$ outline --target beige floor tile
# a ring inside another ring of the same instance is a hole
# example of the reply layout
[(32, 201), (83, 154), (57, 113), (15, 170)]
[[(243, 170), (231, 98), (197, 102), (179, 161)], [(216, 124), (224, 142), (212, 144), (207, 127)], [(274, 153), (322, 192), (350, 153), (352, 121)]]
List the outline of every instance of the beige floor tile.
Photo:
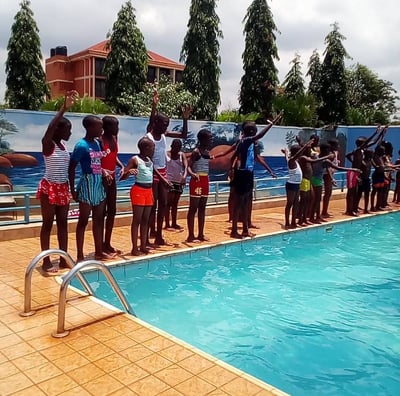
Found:
[(89, 393), (87, 390), (80, 386), (73, 388), (59, 394), (58, 396), (93, 396), (93, 394)]
[(132, 362), (135, 362), (148, 356), (152, 354), (152, 351), (149, 349), (140, 344), (138, 344), (121, 351), (120, 350), (120, 354)]
[(173, 364), (160, 371), (155, 373), (154, 375), (170, 386), (174, 387), (178, 384), (183, 382), (194, 375), (181, 367), (175, 364)]
[(105, 372), (92, 363), (86, 365), (70, 371), (69, 370), (68, 375), (72, 378), (80, 385), (86, 384), (87, 383), (99, 377), (104, 376)]
[(135, 345), (137, 345), (137, 342), (128, 337), (124, 335), (120, 335), (116, 337), (107, 341), (107, 346), (108, 346), (114, 350), (114, 351), (119, 352)]
[(107, 356), (94, 362), (99, 368), (106, 372), (110, 372), (113, 371), (118, 368), (119, 368), (132, 363), (129, 360), (120, 355), (116, 353)]
[(83, 385), (84, 388), (94, 395), (99, 394), (99, 390), (104, 395), (108, 395), (111, 393), (123, 388), (124, 386), (123, 384), (114, 378), (107, 374), (103, 376), (95, 379), (89, 383)]
[(38, 384), (37, 386), (42, 390), (48, 395), (56, 395), (63, 392), (67, 392), (74, 388), (78, 385), (72, 378), (65, 374), (60, 374), (62, 375), (57, 376), (45, 381)]
[(16, 392), (34, 385), (32, 381), (23, 373), (17, 373), (0, 380), (0, 388), (2, 396), (6, 396)]
[(172, 389), (169, 389), (160, 393), (159, 396), (184, 396), (184, 395), (176, 390), (171, 388)]
[(2, 337), (0, 337), (0, 350), (2, 350), (7, 347), (18, 344), (24, 341), (17, 335), (15, 334), (9, 334)]
[(186, 396), (198, 396), (207, 395), (216, 389), (216, 387), (207, 382), (200, 378), (194, 376), (183, 382), (174, 387), (178, 391), (182, 393)]
[(136, 361), (136, 364), (144, 369), (153, 373), (155, 373), (172, 365), (173, 363), (169, 360), (160, 355), (154, 353), (140, 360)]
[(129, 388), (140, 395), (147, 396), (154, 396), (158, 395), (162, 392), (168, 390), (170, 387), (165, 383), (157, 378), (153, 376), (148, 376), (142, 379), (135, 382), (129, 386)]
[(235, 378), (235, 379), (226, 384), (221, 387), (222, 390), (231, 395), (237, 395), (250, 396), (255, 395), (261, 391), (263, 389), (258, 386), (247, 381), (242, 378)]
[(19, 373), (20, 371), (14, 364), (9, 361), (5, 361), (7, 362), (0, 363), (0, 380), (3, 379), (4, 379), (15, 374)]
[(176, 344), (163, 336), (157, 336), (149, 340), (142, 342), (143, 345), (155, 352), (159, 352)]
[(36, 386), (31, 386), (27, 388), (25, 388), (12, 394), (12, 396), (47, 396), (39, 387), (35, 385)]
[(160, 351), (159, 354), (167, 358), (173, 362), (176, 363), (186, 359), (194, 354), (193, 351), (186, 348), (178, 344), (177, 344)]
[(197, 355), (193, 355), (179, 362), (178, 364), (190, 372), (196, 375), (208, 369), (213, 366), (214, 366), (214, 363), (207, 359), (199, 356)]
[(66, 355), (68, 356), (63, 356), (55, 359), (51, 361), (62, 371), (67, 373), (78, 368), (86, 365), (90, 363), (88, 359), (87, 359), (78, 352), (74, 352), (71, 354)]
[(219, 387), (233, 380), (236, 376), (236, 375), (229, 371), (219, 366), (213, 366), (208, 369), (198, 374), (199, 377), (218, 387)]
[(81, 350), (80, 353), (87, 359), (92, 362), (96, 361), (114, 353), (114, 351), (106, 345), (98, 343), (98, 344), (90, 346), (87, 348)]
[(34, 350), (28, 343), (24, 342), (20, 342), (20, 343), (7, 347), (6, 347), (2, 349), (2, 353), (9, 359), (15, 359), (29, 354), (34, 352)]
[(145, 370), (133, 363), (130, 363), (111, 372), (109, 374), (118, 380), (126, 386), (131, 384), (145, 377), (149, 376), (149, 372)]
[(15, 331), (13, 329), (12, 331), (10, 327), (0, 323), (0, 337), (3, 337), (11, 334)]
[(35, 367), (34, 367), (24, 371), (27, 377), (28, 377), (36, 384), (50, 379), (54, 377), (58, 376), (62, 373), (53, 363), (49, 362), (46, 363)]
[(47, 363), (48, 361), (46, 358), (37, 351), (34, 352), (26, 355), (25, 355), (19, 358), (13, 360), (13, 362), (23, 373), (27, 370)]
[(41, 350), (41, 354), (51, 361), (55, 359), (57, 359), (62, 356), (67, 356), (74, 353), (74, 350), (66, 344), (64, 343), (60, 340), (58, 344), (45, 349)]

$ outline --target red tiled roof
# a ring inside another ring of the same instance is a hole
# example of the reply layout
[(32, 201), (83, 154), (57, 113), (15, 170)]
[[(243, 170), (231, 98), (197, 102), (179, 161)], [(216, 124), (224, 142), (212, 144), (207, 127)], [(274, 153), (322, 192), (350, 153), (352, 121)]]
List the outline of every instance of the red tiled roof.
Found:
[[(179, 70), (179, 69), (183, 70), (184, 66), (183, 64), (174, 61), (170, 59), (156, 53), (148, 50), (147, 53), (150, 60), (152, 64), (159, 66), (166, 66), (173, 67)], [(70, 55), (72, 59), (87, 53), (94, 52), (106, 54), (109, 52), (106, 48), (106, 46), (109, 40), (105, 40), (89, 47), (74, 54)]]

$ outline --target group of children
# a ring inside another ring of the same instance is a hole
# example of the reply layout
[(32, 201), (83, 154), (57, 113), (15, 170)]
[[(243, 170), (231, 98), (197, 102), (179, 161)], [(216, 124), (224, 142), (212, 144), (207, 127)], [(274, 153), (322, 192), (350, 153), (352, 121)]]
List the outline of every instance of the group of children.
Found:
[[(42, 251), (49, 249), (51, 229), (55, 216), (59, 248), (66, 251), (68, 246), (67, 217), (71, 196), (79, 205), (79, 216), (76, 228), (77, 261), (82, 261), (84, 257), (84, 237), (90, 214), (92, 214), (92, 228), (95, 250), (95, 260), (110, 260), (122, 252), (111, 245), (111, 238), (116, 213), (117, 181), (132, 176), (136, 177), (129, 192), (133, 214), (131, 226), (132, 255), (148, 254), (151, 249), (167, 244), (163, 237), (163, 226), (177, 230), (183, 229), (177, 222), (178, 203), (189, 175), (190, 200), (187, 215), (187, 242), (207, 241), (204, 231), (206, 207), (209, 190), (209, 164), (212, 159), (231, 154), (229, 211), (232, 223), (231, 237), (238, 238), (254, 236), (250, 233), (255, 160), (259, 162), (275, 177), (274, 173), (257, 151), (257, 142), (282, 118), (281, 113), (258, 133), (255, 122), (245, 121), (242, 126), (242, 137), (227, 151), (211, 156), (212, 134), (208, 129), (202, 129), (197, 133), (198, 144), (189, 156), (182, 152), (182, 140), (187, 137), (188, 121), (191, 111), (190, 105), (183, 108), (183, 131), (168, 131), (169, 118), (157, 110), (159, 99), (156, 91), (153, 96), (152, 109), (147, 132), (138, 142), (139, 155), (132, 156), (125, 167), (118, 157), (118, 118), (111, 116), (99, 117), (89, 114), (82, 121), (87, 134), (75, 144), (71, 157), (62, 142), (68, 140), (71, 134), (71, 124), (64, 116), (64, 112), (77, 100), (77, 92), (71, 91), (66, 94), (63, 106), (50, 123), (42, 140), (42, 149), (46, 167), (45, 174), (39, 185), (37, 196), (40, 200), (43, 220), (40, 237)], [(337, 140), (332, 140), (325, 144), (319, 144), (318, 136), (314, 135), (305, 143), (299, 141), (288, 150), (282, 150), (287, 160), (289, 177), (286, 184), (287, 202), (285, 209), (285, 228), (293, 228), (323, 221), (329, 216), (328, 207), (334, 181), (334, 170), (346, 170), (348, 174), (347, 214), (357, 215), (360, 198), (364, 192), (364, 212), (368, 212), (370, 168), (375, 168), (372, 177), (371, 210), (380, 210), (386, 206), (390, 173), (400, 165), (392, 165), (389, 144), (383, 145), (383, 138), (388, 128), (379, 128), (370, 138), (359, 138), (356, 142), (357, 148), (346, 156), (352, 164), (352, 169), (339, 166)], [(58, 272), (48, 257), (43, 260), (43, 270), (47, 272)], [(393, 197), (396, 202), (400, 202), (400, 177)], [(81, 171), (80, 179), (75, 186), (75, 173), (79, 163)], [(167, 150), (167, 137), (173, 138), (170, 150)], [(66, 267), (67, 263), (61, 257), (59, 267)], [(195, 235), (195, 218), (197, 214), (198, 231)], [(238, 232), (238, 222), (242, 222), (242, 234)], [(374, 153), (367, 148), (377, 143)]]
[[(370, 137), (361, 136), (356, 141), (356, 148), (345, 156), (353, 166), (350, 168), (342, 167), (338, 158), (339, 146), (336, 138), (320, 145), (318, 135), (312, 135), (308, 142), (304, 143), (298, 140), (298, 144), (291, 145), (289, 152), (285, 149), (281, 149), (287, 160), (289, 177), (286, 186), (287, 203), (285, 209), (285, 228), (288, 229), (323, 222), (331, 216), (328, 212), (329, 202), (335, 182), (334, 175), (335, 170), (347, 171), (346, 215), (358, 216), (360, 211), (359, 207), (361, 198), (364, 194), (364, 212), (383, 210), (388, 206), (388, 197), (393, 171), (399, 169), (400, 159), (392, 165), (392, 157), (393, 147), (390, 142), (383, 141), (388, 127), (378, 127)], [(400, 171), (397, 171), (393, 202), (400, 203)], [(374, 151), (368, 148), (376, 144)], [(373, 169), (371, 184), (371, 169)], [(372, 202), (369, 208), (370, 197)]]

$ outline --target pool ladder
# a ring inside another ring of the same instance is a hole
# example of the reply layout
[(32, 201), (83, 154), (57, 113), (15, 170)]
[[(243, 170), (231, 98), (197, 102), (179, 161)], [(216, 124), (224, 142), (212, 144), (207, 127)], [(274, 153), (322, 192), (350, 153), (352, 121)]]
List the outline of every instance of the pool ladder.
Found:
[(31, 309), (32, 291), (32, 274), (34, 269), (41, 260), (52, 255), (57, 255), (65, 259), (70, 268), (69, 272), (62, 276), (62, 281), (59, 294), (58, 317), (57, 330), (51, 334), (54, 337), (59, 338), (67, 336), (69, 332), (65, 327), (66, 296), (68, 287), (75, 276), (77, 277), (90, 296), (96, 296), (93, 290), (80, 271), (87, 267), (95, 267), (102, 271), (108, 281), (119, 298), (125, 309), (131, 315), (136, 316), (136, 315), (114, 278), (107, 266), (99, 261), (93, 260), (88, 260), (76, 263), (68, 253), (59, 249), (49, 249), (42, 252), (32, 259), (26, 270), (24, 285), (24, 311), (19, 314), (24, 317), (31, 316), (37, 312)]

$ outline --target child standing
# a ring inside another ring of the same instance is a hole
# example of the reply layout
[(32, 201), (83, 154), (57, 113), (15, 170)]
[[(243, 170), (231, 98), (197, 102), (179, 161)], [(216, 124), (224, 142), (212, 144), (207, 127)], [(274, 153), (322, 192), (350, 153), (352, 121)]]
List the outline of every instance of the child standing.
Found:
[(107, 156), (103, 157), (101, 161), (103, 172), (103, 178), (106, 195), (105, 210), (105, 228), (103, 244), (103, 248), (104, 252), (121, 254), (120, 250), (114, 248), (111, 244), (111, 239), (116, 213), (117, 186), (116, 183), (116, 166), (120, 166), (120, 176), (123, 172), (123, 165), (118, 157), (118, 146), (117, 137), (119, 129), (119, 122), (117, 118), (113, 116), (105, 116), (102, 118), (103, 124), (103, 132), (101, 139), (102, 149), (109, 152)]
[[(126, 179), (130, 175), (135, 175), (136, 179), (130, 190), (130, 196), (133, 214), (131, 226), (131, 238), (132, 246), (131, 255), (136, 256), (149, 253), (150, 249), (147, 246), (147, 238), (150, 214), (154, 203), (152, 188), (153, 184), (153, 172), (155, 171), (160, 180), (168, 184), (167, 180), (154, 169), (152, 159), (154, 155), (155, 145), (153, 141), (146, 137), (142, 137), (138, 143), (139, 155), (131, 157), (126, 166), (120, 180)], [(138, 247), (138, 241), (139, 227), (140, 229), (140, 250)]]
[[(191, 177), (189, 186), (190, 190), (190, 202), (187, 216), (188, 236), (186, 240), (188, 242), (201, 241), (209, 241), (204, 235), (205, 213), (209, 190), (209, 163), (210, 159), (209, 149), (211, 148), (212, 140), (212, 133), (207, 129), (202, 129), (197, 133), (198, 145), (194, 150), (189, 158), (188, 165), (188, 172)], [(197, 239), (194, 235), (194, 223), (196, 213), (198, 213), (198, 234)]]
[[(183, 228), (177, 224), (177, 213), (179, 200), (186, 182), (188, 163), (185, 154), (181, 151), (182, 147), (182, 143), (180, 139), (173, 139), (171, 146), (171, 150), (167, 152), (167, 180), (172, 183), (172, 187), (168, 193), (168, 197), (167, 208), (165, 216), (166, 228), (171, 228), (179, 230)], [(170, 225), (170, 213), (172, 222)]]
[[(67, 251), (68, 241), (68, 236), (67, 217), (69, 208), (70, 196), (70, 191), (68, 181), (68, 169), (70, 157), (68, 152), (61, 140), (67, 141), (71, 135), (71, 122), (63, 116), (66, 110), (71, 107), (77, 98), (77, 91), (70, 91), (66, 93), (63, 105), (59, 111), (51, 121), (42, 139), (42, 153), (44, 157), (45, 167), (45, 173), (39, 184), (37, 193), (37, 197), (40, 201), (42, 218), (42, 225), (40, 235), (41, 251), (49, 249), (50, 243), (50, 236), (53, 223), (55, 216), (57, 224), (57, 236), (60, 250)], [(51, 264), (49, 256), (43, 259), (42, 269), (50, 274), (59, 270)], [(68, 267), (64, 258), (60, 258), (60, 267)]]

